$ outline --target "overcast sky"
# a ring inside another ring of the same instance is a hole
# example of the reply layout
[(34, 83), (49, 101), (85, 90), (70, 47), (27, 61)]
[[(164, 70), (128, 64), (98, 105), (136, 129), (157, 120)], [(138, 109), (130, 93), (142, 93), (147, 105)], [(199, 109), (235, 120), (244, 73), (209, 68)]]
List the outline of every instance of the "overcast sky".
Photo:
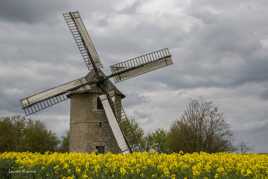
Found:
[[(19, 99), (38, 91), (84, 76), (87, 70), (62, 17), (62, 13), (71, 10), (79, 10), (88, 29), (94, 41), (99, 54), (106, 69), (112, 64), (149, 51), (166, 47), (170, 48), (173, 56), (174, 65), (118, 84), (118, 88), (128, 96), (124, 101), (128, 115), (135, 118), (147, 133), (158, 128), (168, 129), (173, 122), (180, 116), (190, 99), (201, 98), (212, 101), (224, 115), (234, 133), (234, 142), (238, 143), (242, 141), (253, 147), (255, 152), (268, 152), (268, 20), (268, 0), (200, 0), (196, 1), (190, 0), (87, 0), (48, 0), (44, 1), (30, 0), (1, 0), (0, 5), (0, 116), (23, 114), (20, 108)], [(69, 126), (69, 102), (66, 102), (36, 114), (31, 118), (43, 120), (47, 126), (59, 135), (63, 135)]]

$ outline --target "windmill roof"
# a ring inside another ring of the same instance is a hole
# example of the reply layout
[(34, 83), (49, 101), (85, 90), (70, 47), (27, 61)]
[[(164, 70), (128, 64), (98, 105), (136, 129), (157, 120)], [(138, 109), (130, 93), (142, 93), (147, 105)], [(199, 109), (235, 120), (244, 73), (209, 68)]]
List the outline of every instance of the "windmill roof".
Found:
[[(83, 86), (75, 90), (69, 92), (68, 97), (69, 97), (74, 94), (91, 93), (103, 93), (101, 89), (97, 86), (97, 82), (98, 82), (94, 71), (92, 70), (86, 76), (89, 82), (93, 82), (93, 84)], [(116, 94), (121, 96), (121, 98), (125, 98), (125, 95), (116, 87), (112, 81), (108, 79), (102, 82), (105, 86), (109, 92), (114, 92)], [(105, 74), (101, 71), (100, 70), (100, 74), (105, 77)]]

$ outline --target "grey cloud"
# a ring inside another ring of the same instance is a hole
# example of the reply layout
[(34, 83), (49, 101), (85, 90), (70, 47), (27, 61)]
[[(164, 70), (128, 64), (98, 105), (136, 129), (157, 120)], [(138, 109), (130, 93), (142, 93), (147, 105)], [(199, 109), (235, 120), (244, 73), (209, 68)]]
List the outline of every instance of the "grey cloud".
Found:
[(261, 96), (260, 94), (261, 99), (263, 99), (268, 100), (268, 89), (266, 91), (262, 92)]
[(24, 1), (16, 0), (9, 0), (7, 1), (3, 0), (2, 2), (1, 0), (0, 13), (0, 19), (7, 21), (14, 21), (25, 22), (30, 23), (41, 22), (48, 17), (52, 17), (53, 19), (58, 18), (54, 15), (58, 12), (65, 10), (68, 6), (68, 1), (70, 0), (48, 0), (44, 1), (28, 0), (22, 0)]
[(21, 111), (19, 107), (18, 109), (19, 104), (19, 100), (17, 100), (19, 96), (18, 94), (7, 94), (7, 91), (1, 91), (0, 94), (1, 98), (0, 103), (0, 113), (7, 113), (5, 112), (14, 113), (22, 113), (22, 111)]
[(129, 4), (122, 9), (118, 11), (118, 13), (127, 14), (133, 14), (137, 13), (137, 9), (141, 6), (142, 2), (141, 0), (138, 0), (134, 1), (130, 4)]
[[(155, 122), (150, 111), (136, 110), (135, 109), (132, 115), (130, 115), (130, 119), (131, 118), (135, 119), (142, 128), (146, 130), (150, 129), (152, 126), (153, 122)], [(149, 131), (145, 131), (147, 132)]]
[[(26, 24), (7, 22), (0, 22), (1, 29), (0, 30), (1, 47), (0, 60), (0, 111), (8, 111), (12, 113), (18, 113), (22, 114), (22, 110), (20, 108), (20, 99), (33, 93), (50, 88), (68, 81), (76, 79), (86, 74), (86, 68), (81, 57), (72, 40), (67, 28), (62, 20), (59, 26), (48, 26), (48, 24)], [(63, 111), (56, 107), (58, 113), (62, 113)], [(48, 110), (49, 114), (53, 114), (52, 110)], [(8, 34), (13, 34), (9, 36)]]
[(134, 113), (134, 117), (135, 115), (138, 119), (142, 119), (150, 117), (150, 114), (144, 112), (138, 111), (134, 111), (133, 115)]
[(249, 146), (252, 148), (253, 152), (263, 152), (263, 153), (267, 152), (268, 145), (267, 143), (268, 127), (268, 123), (266, 123), (262, 125), (262, 126), (254, 128), (250, 130), (235, 131), (236, 140), (243, 141)]
[[(266, 72), (268, 69), (267, 59), (268, 55), (267, 50), (261, 44), (261, 40), (266, 38), (266, 35), (259, 26), (265, 26), (266, 22), (263, 18), (263, 24), (255, 27), (255, 19), (247, 21), (247, 17), (252, 15), (246, 11), (240, 11), (240, 16), (235, 16), (238, 14), (229, 15), (232, 13), (224, 14), (214, 15), (206, 11), (194, 14), (195, 10), (199, 11), (198, 9), (203, 7), (202, 4), (192, 9), (189, 14), (201, 20), (201, 26), (198, 22), (188, 35), (186, 35), (183, 41), (183, 46), (180, 46), (173, 50), (175, 65), (172, 69), (174, 76), (168, 77), (170, 73), (162, 75), (154, 75), (153, 80), (160, 80), (165, 83), (176, 88), (210, 87), (212, 86), (225, 87), (238, 86), (247, 83), (263, 82), (267, 81), (268, 77)], [(207, 23), (207, 17), (210, 17), (210, 23)], [(268, 16), (267, 12), (264, 16)]]
[[(20, 1), (11, 0), (1, 3), (0, 13), (0, 114), (8, 114), (21, 113), (19, 99), (34, 92), (54, 86), (82, 76), (87, 72), (85, 67), (62, 17), (61, 12), (69, 10), (79, 10), (100, 54), (106, 67), (111, 64), (156, 49), (167, 47), (171, 49), (175, 65), (117, 84), (123, 93), (127, 94), (125, 101), (129, 113), (135, 117), (146, 131), (161, 127), (168, 127), (184, 109), (187, 99), (202, 96), (216, 102), (223, 111), (231, 125), (243, 139), (247, 138), (251, 133), (257, 136), (267, 135), (262, 132), (257, 134), (253, 129), (266, 120), (267, 98), (268, 71), (267, 50), (262, 41), (267, 40), (268, 30), (267, 17), (267, 0), (253, 1), (233, 1), (229, 0), (225, 1), (206, 0), (194, 1), (179, 11), (182, 7), (174, 1), (167, 1), (162, 5), (171, 4), (167, 7), (161, 7), (161, 14), (151, 8), (145, 9), (144, 4), (148, 3), (150, 7), (159, 1), (92, 1), (88, 2), (80, 0), (76, 1), (45, 1), (39, 2), (30, 0)], [(68, 117), (69, 107), (67, 102), (51, 108), (34, 116), (46, 122), (47, 126), (61, 134), (68, 128)], [(254, 138), (249, 137), (248, 142), (260, 147), (256, 151), (267, 151), (267, 147), (262, 142), (254, 143)]]
[(140, 105), (144, 103), (148, 103), (149, 101), (149, 99), (148, 99), (144, 96), (142, 94), (136, 93), (129, 93), (128, 91), (124, 91), (126, 92), (125, 95), (127, 96), (126, 105), (128, 107), (139, 105)]
[(59, 19), (61, 14), (66, 11), (71, 11), (78, 10), (82, 11), (84, 15), (88, 14), (93, 15), (94, 13), (103, 12), (101, 13), (107, 12), (107, 15), (114, 10), (114, 6), (120, 3), (122, 1), (114, 1), (112, 2), (107, 0), (105, 1), (92, 1), (88, 2), (81, 0), (72, 1), (70, 0), (47, 0), (45, 1), (27, 0), (22, 1), (18, 0), (9, 0), (7, 1), (2, 1), (0, 8), (0, 19), (7, 21), (21, 22), (30, 23), (43, 23), (44, 21), (48, 22), (52, 22)]

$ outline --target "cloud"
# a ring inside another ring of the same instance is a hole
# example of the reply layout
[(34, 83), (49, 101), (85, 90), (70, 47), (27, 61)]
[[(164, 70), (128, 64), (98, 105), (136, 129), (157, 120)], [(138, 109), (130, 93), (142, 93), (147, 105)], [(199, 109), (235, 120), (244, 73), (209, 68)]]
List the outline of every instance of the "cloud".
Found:
[(268, 100), (268, 90), (266, 88), (266, 90), (262, 92), (260, 96), (262, 98), (260, 99)]
[[(248, 145), (251, 149), (252, 151), (257, 152), (266, 153), (267, 151), (267, 141), (266, 136), (268, 135), (267, 130), (268, 126), (267, 122), (265, 123), (264, 123), (259, 127), (255, 128), (251, 130), (240, 130), (235, 132), (236, 141), (241, 141), (246, 141), (246, 145)], [(238, 145), (240, 144), (237, 142), (237, 146)]]
[(127, 106), (131, 106), (129, 107), (139, 105), (145, 103), (149, 102), (148, 101), (148, 100), (143, 94), (135, 93), (128, 93), (127, 90), (125, 94), (127, 97)]
[(3, 1), (1, 2), (0, 11), (0, 19), (7, 21), (25, 22), (28, 23), (42, 23), (45, 19), (50, 18), (58, 18), (54, 16), (56, 15), (58, 11), (62, 11), (68, 7), (68, 1), (70, 0), (50, 0), (44, 1), (26, 0), (22, 1), (18, 0), (10, 0), (8, 1)]
[[(116, 1), (101, 0), (97, 1), (65, 1), (59, 0), (53, 1), (12, 0), (1, 3), (0, 14), (0, 115), (10, 115), (20, 113), (19, 99), (40, 90), (46, 89), (80, 77), (86, 74), (87, 70), (84, 64), (61, 15), (64, 11), (79, 10), (88, 29), (94, 41), (99, 54), (105, 67), (123, 60), (160, 48), (169, 47), (173, 55), (174, 65), (118, 84), (118, 86), (127, 97), (124, 101), (127, 113), (138, 121), (147, 133), (159, 127), (168, 128), (179, 116), (191, 98), (203, 97), (214, 102), (224, 114), (231, 127), (235, 132), (238, 142), (242, 140), (255, 146), (256, 151), (268, 151), (267, 141), (264, 137), (266, 128), (267, 114), (268, 60), (268, 36), (267, 11), (268, 3), (264, 0), (254, 1), (250, 0), (226, 1), (204, 0), (195, 1), (157, 0), (142, 1), (138, 0)], [(32, 118), (41, 119), (51, 129), (61, 135), (68, 129), (69, 107), (67, 102), (37, 114)]]

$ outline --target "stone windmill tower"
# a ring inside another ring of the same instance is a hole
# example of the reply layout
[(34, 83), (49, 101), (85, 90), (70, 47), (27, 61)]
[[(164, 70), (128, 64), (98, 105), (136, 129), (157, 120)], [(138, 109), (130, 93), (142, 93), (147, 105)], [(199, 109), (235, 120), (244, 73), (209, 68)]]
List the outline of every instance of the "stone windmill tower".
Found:
[(102, 70), (102, 65), (99, 56), (78, 12), (72, 12), (64, 13), (65, 20), (71, 32), (89, 72), (87, 75), (75, 80), (35, 94), (27, 97), (21, 100), (22, 107), (26, 115), (30, 115), (70, 98), (71, 99), (70, 116), (70, 151), (89, 152), (104, 152), (108, 151), (116, 153), (128, 153), (132, 151), (120, 127), (120, 121), (126, 120), (126, 116), (123, 109), (121, 101), (125, 96), (118, 90), (109, 78), (113, 78), (115, 82), (119, 82), (172, 64), (171, 54), (168, 49), (163, 49), (139, 56), (110, 66), (112, 73), (106, 76)]

